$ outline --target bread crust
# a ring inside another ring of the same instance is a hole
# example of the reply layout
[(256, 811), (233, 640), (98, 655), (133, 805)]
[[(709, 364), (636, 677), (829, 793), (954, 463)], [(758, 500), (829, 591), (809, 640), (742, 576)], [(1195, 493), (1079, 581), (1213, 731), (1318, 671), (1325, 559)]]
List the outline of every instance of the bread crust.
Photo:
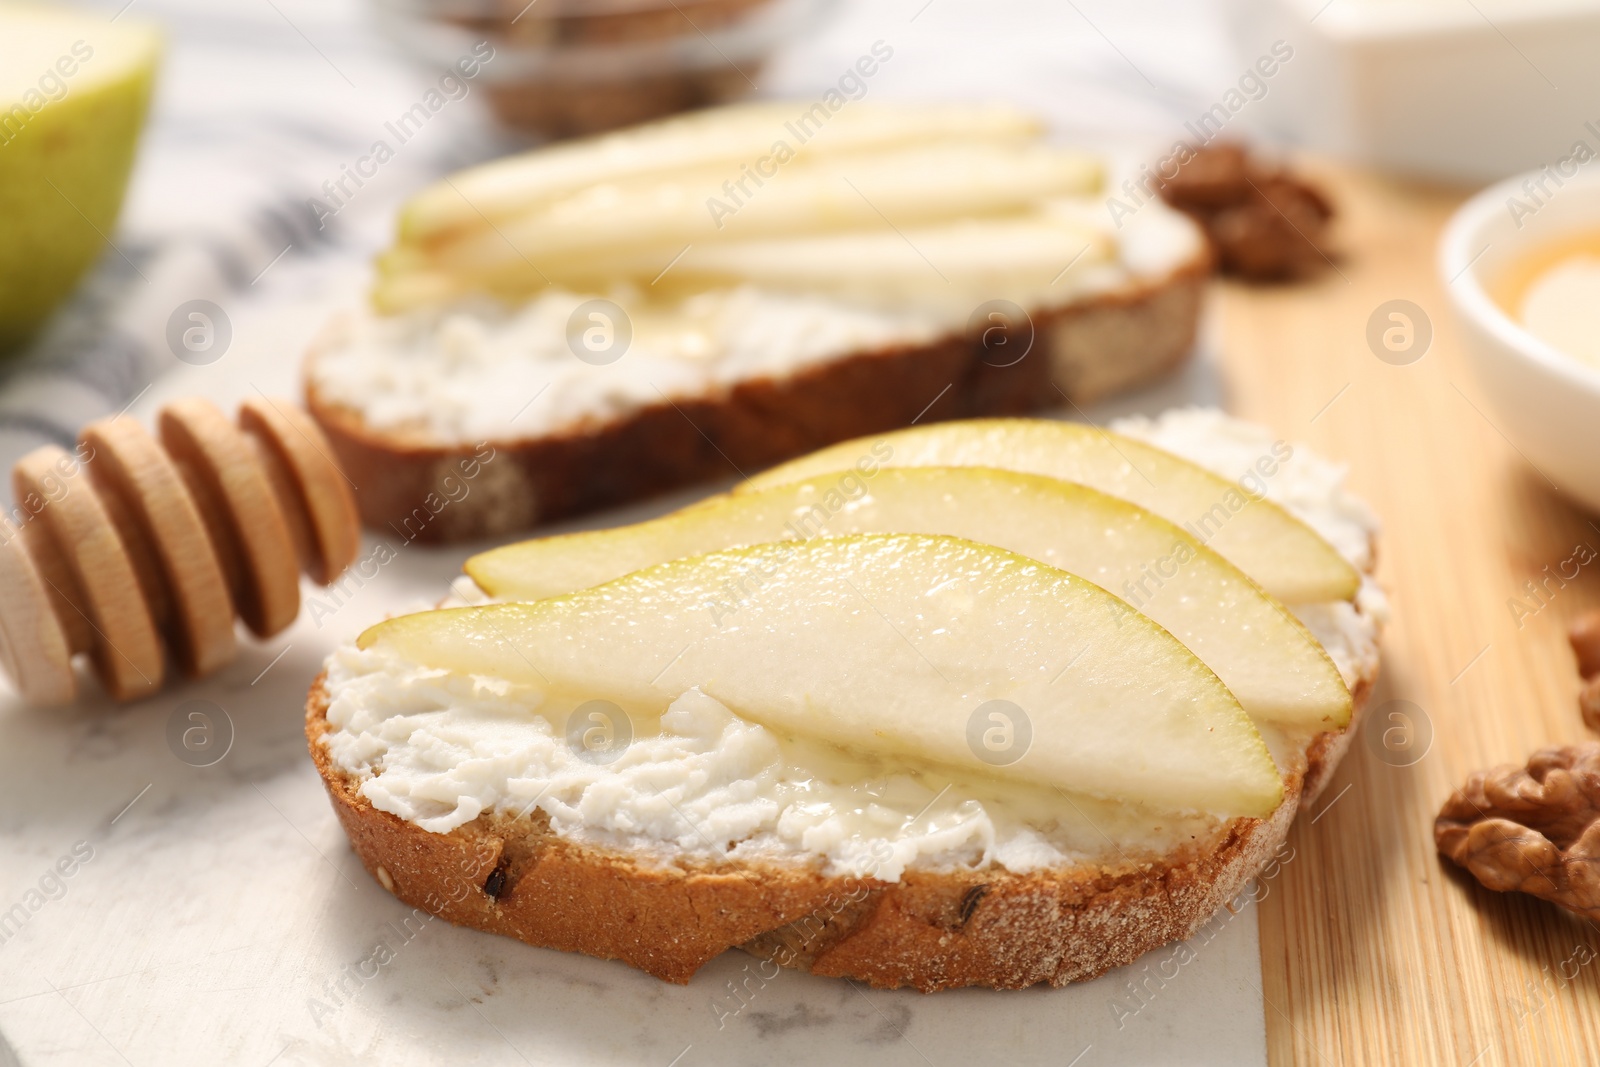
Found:
[(1188, 938), (1260, 872), (1283, 843), (1297, 811), (1319, 793), (1342, 757), (1372, 690), (1374, 678), (1363, 678), (1354, 690), (1355, 713), (1348, 729), (1318, 734), (1307, 747), (1305, 761), (1287, 775), (1284, 801), (1269, 819), (1238, 818), (1219, 826), (1212, 837), (1159, 856), (1136, 856), (1024, 874), (999, 869), (907, 870), (897, 883), (822, 874), (819, 867), (799, 864), (665, 861), (579, 843), (554, 835), (542, 810), (520, 820), (488, 813), (448, 834), (434, 834), (370, 805), (354, 777), (334, 766), (321, 739), (329, 730), (325, 677), (319, 676), (307, 696), (306, 725), (309, 747), (339, 819), (367, 871), (401, 900), (461, 925), (518, 938), (531, 944), (622, 960), (668, 982), (687, 983), (699, 967), (730, 947), (741, 947), (759, 957), (820, 975), (855, 978), (877, 987), (911, 987), (926, 992), (971, 985), (1009, 989), (1090, 979), (1172, 941)]
[[(1012, 366), (991, 366), (978, 343), (960, 335), (925, 344), (855, 353), (788, 374), (750, 379), (705, 396), (645, 406), (618, 420), (586, 422), (549, 435), (475, 443), (440, 443), (422, 435), (375, 430), (357, 412), (323, 397), (307, 374), (306, 405), (327, 436), (353, 485), (364, 523), (424, 543), (446, 543), (516, 534), (544, 522), (600, 509), (701, 481), (744, 475), (836, 442), (902, 427), (918, 421), (1020, 414), (1059, 404), (1064, 395), (1079, 405), (1156, 378), (1181, 364), (1193, 347), (1210, 259), (1204, 249), (1172, 272), (1034, 316), (1033, 350)], [(475, 472), (467, 495), (446, 502), (468, 463)]]

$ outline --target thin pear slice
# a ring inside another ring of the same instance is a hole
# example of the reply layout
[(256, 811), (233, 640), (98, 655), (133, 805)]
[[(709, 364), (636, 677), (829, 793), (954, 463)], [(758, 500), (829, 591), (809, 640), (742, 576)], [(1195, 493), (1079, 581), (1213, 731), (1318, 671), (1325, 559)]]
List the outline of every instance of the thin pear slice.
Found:
[(902, 106), (890, 104), (854, 105), (823, 118), (793, 101), (742, 105), (696, 112), (636, 128), (513, 156), (463, 171), (418, 193), (404, 206), (399, 220), (402, 241), (426, 242), (531, 210), (596, 184), (717, 165), (725, 172), (713, 185), (744, 177), (740, 167), (770, 160), (779, 141), (805, 158), (896, 147), (931, 141), (966, 141), (973, 151), (993, 150), (997, 145), (1033, 139), (1042, 131), (1037, 118), (1003, 106)]
[(1109, 260), (1115, 253), (1115, 240), (1103, 231), (1037, 213), (1016, 218), (966, 219), (952, 223), (888, 230), (802, 236), (703, 246), (681, 256), (666, 280), (676, 287), (706, 287), (742, 281), (772, 289), (793, 290), (861, 299), (906, 302), (928, 293), (931, 283), (942, 301), (950, 301), (946, 287), (1032, 297), (1044, 291), (1071, 266), (1080, 269)]
[(762, 491), (717, 497), (705, 505), (634, 525), (525, 541), (477, 555), (467, 561), (465, 570), (487, 594), (502, 599), (540, 599), (595, 586), (658, 563), (737, 546), (792, 539), (870, 533), (916, 533), (949, 535), (1010, 550), (1085, 578), (1118, 595), (1173, 634), (1220, 677), (1252, 718), (1289, 725), (1337, 729), (1349, 723), (1352, 699), (1334, 664), (1302, 624), (1232, 565), (1176, 527), (1140, 507), (1071, 482), (986, 468), (889, 468), (865, 479), (828, 474)]
[(1291, 604), (1349, 600), (1360, 590), (1361, 574), (1314, 530), (1271, 501), (1249, 495), (1239, 485), (1182, 458), (1132, 438), (1077, 423), (1023, 419), (986, 419), (939, 423), (841, 443), (781, 465), (740, 484), (734, 492), (753, 491), (856, 467), (959, 466), (995, 467), (1078, 482), (1139, 505), (1172, 522), (1237, 566), (1278, 600)]
[(496, 678), (654, 712), (696, 686), (752, 721), (863, 751), (893, 752), (976, 771), (1175, 810), (1265, 817), (1282, 800), (1282, 779), (1257, 729), (1220, 679), (1166, 631), (1088, 581), (1004, 550), (947, 537), (896, 533), (766, 544), (664, 563), (599, 587), (541, 601), (429, 612), (390, 620), (362, 634), (361, 647), (380, 645), (419, 665)]
[(872, 232), (862, 231), (672, 249), (619, 250), (603, 256), (571, 256), (536, 268), (520, 260), (484, 272), (438, 271), (410, 251), (392, 250), (381, 257), (374, 299), (382, 306), (403, 306), (477, 288), (516, 295), (547, 282), (577, 290), (603, 290), (619, 277), (656, 278), (656, 290), (681, 294), (746, 282), (772, 289), (887, 302), (895, 306), (912, 306), (932, 292), (945, 304), (956, 290), (1035, 300), (1064, 275), (1066, 266), (1078, 271), (1107, 261), (1114, 253), (1114, 241), (1105, 234), (1067, 220), (1036, 214), (1016, 218), (963, 220), (955, 223)]
[(607, 282), (619, 277), (656, 278), (656, 291), (684, 294), (745, 282), (776, 290), (885, 301), (892, 306), (909, 306), (933, 293), (944, 303), (956, 289), (1034, 301), (1064, 275), (1064, 266), (1083, 270), (1114, 257), (1116, 244), (1108, 234), (1073, 221), (1032, 214), (1021, 218), (979, 219), (894, 230), (867, 230), (715, 245), (693, 245), (690, 250), (615, 251), (607, 256), (576, 256), (543, 264), (536, 279), (523, 261), (490, 269), (439, 272), (402, 254), (387, 253), (379, 270), (379, 291), (420, 291), (423, 278), (439, 278), (509, 293), (529, 293), (531, 283), (544, 280), (576, 290), (604, 290)]
[(886, 217), (897, 227), (961, 216), (1026, 212), (1043, 199), (1092, 193), (1100, 181), (1100, 165), (1091, 156), (1032, 143), (989, 153), (939, 145), (793, 163), (728, 214), (715, 217), (707, 206), (708, 197), (724, 197), (721, 171), (698, 171), (595, 186), (489, 228), (481, 228), (427, 250), (433, 265), (446, 271), (483, 274), (526, 263), (541, 272), (561, 272), (565, 259), (599, 255), (614, 250), (666, 249), (669, 257), (692, 244), (858, 228), (890, 230)]

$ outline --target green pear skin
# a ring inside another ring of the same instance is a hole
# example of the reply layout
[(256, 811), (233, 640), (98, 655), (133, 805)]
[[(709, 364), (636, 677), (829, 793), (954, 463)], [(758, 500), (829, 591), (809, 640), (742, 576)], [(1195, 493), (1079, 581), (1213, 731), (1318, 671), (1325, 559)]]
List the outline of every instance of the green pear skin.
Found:
[[(135, 65), (120, 77), (86, 87), (69, 84), (66, 95), (31, 113), (23, 103), (8, 104), (0, 115), (0, 353), (12, 352), (30, 340), (101, 254), (116, 223), (154, 83), (154, 46), (151, 61)], [(91, 66), (97, 57), (92, 55), (84, 63)]]

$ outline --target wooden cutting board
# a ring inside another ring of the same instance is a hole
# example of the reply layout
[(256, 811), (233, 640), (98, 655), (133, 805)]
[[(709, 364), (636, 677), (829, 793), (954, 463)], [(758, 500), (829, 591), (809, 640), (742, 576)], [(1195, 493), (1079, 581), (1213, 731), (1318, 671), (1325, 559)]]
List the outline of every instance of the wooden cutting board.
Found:
[[(1491, 893), (1435, 854), (1431, 823), (1444, 798), (1475, 768), (1523, 760), (1539, 746), (1593, 739), (1577, 711), (1578, 678), (1565, 634), (1570, 619), (1600, 603), (1600, 561), (1591, 563), (1520, 624), (1509, 603), (1516, 597), (1535, 609), (1523, 586), (1569, 558), (1580, 543), (1600, 550), (1600, 524), (1564, 500), (1497, 429), (1498, 418), (1470, 372), (1434, 260), (1440, 229), (1466, 194), (1324, 167), (1311, 168), (1338, 200), (1342, 257), (1314, 283), (1275, 289), (1224, 284), (1218, 299), (1229, 408), (1349, 464), (1351, 485), (1382, 518), (1379, 576), (1393, 599), (1380, 679), (1364, 729), (1324, 795), (1290, 835), (1294, 854), (1262, 888), (1260, 928), (1269, 1053), (1273, 1064), (1551, 1064), (1600, 1062), (1600, 929), (1534, 898)], [(1421, 360), (1400, 367), (1378, 360), (1365, 338), (1374, 309), (1396, 298), (1413, 301), (1432, 322), (1433, 343)]]

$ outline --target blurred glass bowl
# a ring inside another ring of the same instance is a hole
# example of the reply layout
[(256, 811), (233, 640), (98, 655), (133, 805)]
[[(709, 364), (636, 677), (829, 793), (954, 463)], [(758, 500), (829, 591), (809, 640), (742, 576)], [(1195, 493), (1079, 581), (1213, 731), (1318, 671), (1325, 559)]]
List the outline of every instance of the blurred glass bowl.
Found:
[(532, 0), (374, 0), (379, 27), (415, 59), (431, 68), (449, 68), (486, 40), (496, 51), (478, 76), (496, 113), (506, 124), (548, 137), (577, 136), (641, 122), (688, 109), (722, 103), (750, 92), (765, 60), (777, 46), (811, 30), (833, 7), (837, 0)]

